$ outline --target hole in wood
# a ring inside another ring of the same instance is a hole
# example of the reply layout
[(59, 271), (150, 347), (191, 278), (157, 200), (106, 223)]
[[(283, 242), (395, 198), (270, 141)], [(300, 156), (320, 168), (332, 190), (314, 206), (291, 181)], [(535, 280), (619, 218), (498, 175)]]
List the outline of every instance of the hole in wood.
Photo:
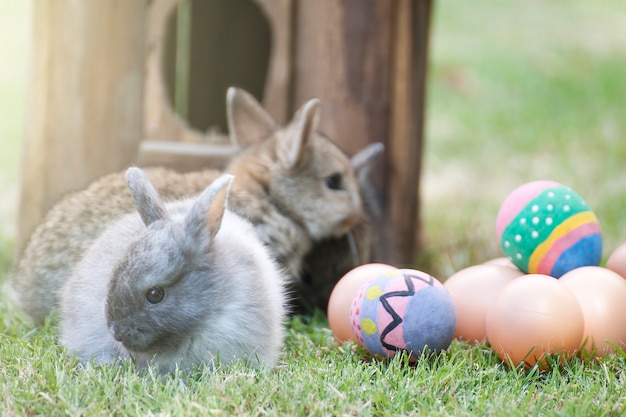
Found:
[(238, 85), (262, 101), (267, 78), (271, 48), (271, 29), (267, 19), (253, 0), (181, 0), (167, 22), (163, 59), (163, 67), (167, 96), (176, 113), (188, 122), (191, 127), (203, 132), (212, 131), (227, 133), (225, 100), (227, 87)]

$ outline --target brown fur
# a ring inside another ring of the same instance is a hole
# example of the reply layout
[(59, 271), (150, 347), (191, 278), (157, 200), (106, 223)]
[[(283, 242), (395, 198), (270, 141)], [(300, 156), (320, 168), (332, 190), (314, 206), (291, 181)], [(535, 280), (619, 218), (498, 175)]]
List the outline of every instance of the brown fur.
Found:
[[(285, 128), (278, 128), (256, 100), (242, 90), (230, 89), (227, 102), (231, 137), (236, 143), (248, 147), (232, 161), (226, 171), (235, 175), (227, 204), (230, 209), (253, 223), (262, 240), (270, 246), (275, 257), (295, 282), (299, 282), (303, 259), (317, 241), (343, 235), (354, 226), (366, 227), (358, 180), (351, 162), (331, 141), (316, 132), (320, 102), (311, 99)], [(35, 231), (19, 263), (13, 281), (13, 297), (38, 324), (57, 306), (59, 289), (86, 250), (110, 222), (133, 210), (133, 201), (126, 186), (123, 173), (116, 173), (103, 178), (82, 191), (69, 196), (54, 207)], [(148, 176), (165, 201), (198, 194), (221, 173), (212, 170), (183, 174), (160, 168), (146, 170)], [(328, 187), (328, 178), (340, 175), (339, 186)], [(361, 165), (359, 157), (352, 161)], [(369, 248), (369, 241), (362, 245)]]

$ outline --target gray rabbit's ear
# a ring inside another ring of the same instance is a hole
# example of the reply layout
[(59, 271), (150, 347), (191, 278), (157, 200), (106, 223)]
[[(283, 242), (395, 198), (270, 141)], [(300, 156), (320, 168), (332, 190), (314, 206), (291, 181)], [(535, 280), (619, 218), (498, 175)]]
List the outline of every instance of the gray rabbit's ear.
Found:
[(208, 237), (212, 240), (219, 231), (226, 206), (226, 200), (229, 187), (233, 180), (234, 176), (228, 174), (224, 174), (219, 177), (204, 190), (196, 200), (185, 219), (184, 225), (186, 234), (192, 238), (195, 242), (201, 242), (208, 231)]
[(384, 145), (381, 143), (374, 143), (369, 145), (360, 151), (351, 158), (351, 164), (360, 182), (363, 183), (365, 180), (375, 162), (384, 150)]
[(135, 201), (136, 208), (146, 227), (155, 221), (170, 218), (161, 199), (156, 190), (147, 177), (144, 171), (136, 167), (130, 167), (126, 173), (126, 178), (129, 189)]
[(230, 137), (234, 144), (243, 148), (267, 138), (271, 133), (275, 131), (278, 127), (272, 118), (255, 98), (250, 94), (244, 90), (234, 87), (230, 87), (227, 92), (227, 118)]
[(303, 158), (306, 147), (311, 137), (315, 132), (319, 123), (320, 103), (319, 99), (311, 99), (295, 114), (294, 118), (286, 129), (285, 134), (279, 139), (277, 153), (279, 160), (289, 169), (296, 167)]

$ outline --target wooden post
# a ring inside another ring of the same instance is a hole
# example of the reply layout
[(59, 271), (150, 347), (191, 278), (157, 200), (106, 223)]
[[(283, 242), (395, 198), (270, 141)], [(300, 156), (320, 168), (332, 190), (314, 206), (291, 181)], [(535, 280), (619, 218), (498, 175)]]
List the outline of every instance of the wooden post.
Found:
[(299, 2), (296, 13), (296, 31), (293, 108), (312, 97), (319, 97), (322, 102), (321, 129), (351, 155), (371, 142), (383, 142), (386, 146), (384, 169), (377, 170), (376, 181), (382, 197), (383, 215), (377, 229), (378, 240), (374, 252), (375, 259), (400, 266), (409, 266), (414, 263), (419, 247), (419, 181), (422, 152), (423, 121), (430, 0), (317, 0)]
[(82, 188), (100, 175), (126, 167), (135, 159), (139, 143), (142, 138), (142, 119), (144, 56), (144, 23), (146, 19), (146, 2), (121, 0), (88, 1), (53, 0), (33, 2), (33, 35), (29, 101), (23, 147), (20, 206), (17, 248), (20, 252), (33, 229), (52, 205), (68, 192)]
[(423, 157), (423, 146), (426, 94), (427, 64), (432, 0), (396, 0), (394, 4), (393, 21), (394, 32), (391, 87), (391, 106), (389, 140), (387, 146), (387, 159), (385, 185), (386, 197), (384, 210), (386, 223), (384, 227), (387, 234), (385, 258), (398, 265), (414, 266), (422, 241), (420, 218), (420, 180)]
[(321, 129), (349, 153), (354, 153), (370, 143), (387, 139), (388, 128), (390, 36), (391, 32), (391, 1), (367, 0), (320, 0), (299, 2), (297, 7), (294, 85), (294, 109), (310, 98), (319, 97), (322, 102)]

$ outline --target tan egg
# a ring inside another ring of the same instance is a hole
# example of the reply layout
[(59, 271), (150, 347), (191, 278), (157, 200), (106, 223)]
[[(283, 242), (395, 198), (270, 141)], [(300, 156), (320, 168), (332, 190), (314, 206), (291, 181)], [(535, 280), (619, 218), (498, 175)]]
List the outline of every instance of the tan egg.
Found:
[(622, 278), (626, 279), (626, 242), (613, 251), (613, 253), (609, 257), (605, 267), (619, 274)]
[(390, 265), (379, 263), (372, 263), (359, 266), (346, 273), (337, 283), (333, 289), (330, 296), (327, 309), (327, 314), (330, 328), (340, 344), (350, 340), (356, 341), (350, 321), (350, 310), (352, 302), (360, 287), (368, 281), (386, 272), (398, 270)]
[(517, 267), (509, 258), (505, 257), (498, 257), (500, 258), (495, 258), (487, 261), (482, 264), (488, 265), (492, 265), (493, 264), (498, 265), (505, 266), (519, 270)]
[(502, 289), (487, 312), (486, 323), (487, 337), (492, 347), (503, 361), (516, 364), (523, 362), (529, 367), (538, 362), (543, 367), (547, 366), (545, 354), (561, 354), (566, 357), (576, 352), (581, 343), (584, 329), (583, 312), (574, 294), (558, 280), (550, 276), (538, 274), (530, 274), (514, 280)]
[(616, 352), (613, 343), (623, 349), (626, 348), (626, 280), (616, 273), (606, 268), (589, 266), (575, 269), (562, 276), (560, 280), (576, 297), (582, 309), (584, 320), (583, 344), (589, 353), (596, 349), (595, 355), (599, 357)]
[(498, 264), (483, 264), (462, 269), (451, 276), (444, 282), (444, 286), (452, 297), (457, 311), (457, 325), (455, 337), (473, 343), (483, 343), (486, 339), (486, 315), (489, 308), (498, 293), (514, 279), (524, 275), (519, 269)]

